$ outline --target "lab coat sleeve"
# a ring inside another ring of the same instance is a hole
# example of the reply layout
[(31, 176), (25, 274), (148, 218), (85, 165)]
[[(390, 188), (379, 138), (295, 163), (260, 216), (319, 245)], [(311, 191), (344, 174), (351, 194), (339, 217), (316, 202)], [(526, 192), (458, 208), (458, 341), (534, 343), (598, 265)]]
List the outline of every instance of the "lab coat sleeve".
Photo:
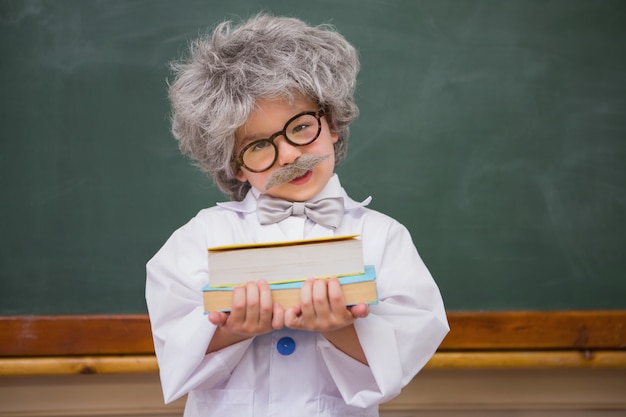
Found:
[(378, 239), (377, 244), (368, 246), (366, 240), (369, 236), (364, 233), (364, 247), (366, 259), (375, 259), (378, 252), (377, 272), (378, 304), (371, 306), (369, 316), (354, 323), (362, 347), (367, 358), (369, 367), (361, 364), (328, 344), (320, 344), (319, 348), (333, 379), (347, 404), (360, 407), (367, 407), (388, 401), (398, 395), (403, 387), (419, 372), (432, 356), (449, 330), (442, 299), (439, 290), (416, 250), (409, 233), (402, 225), (393, 221), (386, 234), (380, 234), (369, 237)]
[(158, 361), (164, 398), (166, 403), (176, 400), (192, 390), (201, 386), (209, 388), (223, 385), (250, 345), (251, 339), (210, 354), (205, 353), (216, 328), (208, 319), (203, 310), (202, 287), (208, 283), (207, 246), (204, 222), (200, 214), (175, 232), (160, 250), (147, 264), (146, 299), (152, 328), (155, 351)]

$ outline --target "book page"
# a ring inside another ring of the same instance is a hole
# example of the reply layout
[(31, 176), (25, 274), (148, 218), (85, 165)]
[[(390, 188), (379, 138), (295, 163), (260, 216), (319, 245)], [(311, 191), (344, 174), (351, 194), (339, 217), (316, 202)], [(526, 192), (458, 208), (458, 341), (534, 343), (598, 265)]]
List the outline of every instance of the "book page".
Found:
[(357, 238), (360, 235), (343, 235), (341, 236), (336, 236), (308, 239), (288, 241), (265, 242), (259, 243), (250, 243), (227, 245), (219, 246), (208, 248), (209, 252), (225, 251), (247, 249), (287, 246), (303, 245), (321, 243), (353, 239)]

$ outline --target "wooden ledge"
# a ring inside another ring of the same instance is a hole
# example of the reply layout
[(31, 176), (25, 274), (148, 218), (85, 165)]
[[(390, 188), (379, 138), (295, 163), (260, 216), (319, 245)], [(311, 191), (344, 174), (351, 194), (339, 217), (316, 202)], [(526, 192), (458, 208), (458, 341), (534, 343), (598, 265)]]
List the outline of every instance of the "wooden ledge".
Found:
[[(626, 351), (601, 351), (587, 352), (565, 351), (523, 351), (517, 352), (499, 351), (489, 352), (437, 352), (425, 367), (429, 369), (457, 370), (466, 369), (517, 369), (580, 368), (618, 368), (626, 370)], [(156, 373), (158, 369), (156, 358), (152, 355), (133, 355), (131, 356), (96, 356), (74, 357), (12, 358), (0, 358), (0, 376), (22, 376), (76, 374), (111, 374)]]
[[(448, 317), (451, 330), (428, 367), (437, 369), (555, 367), (626, 367), (626, 310), (602, 311), (506, 312), (449, 312)], [(22, 316), (0, 317), (0, 375), (15, 375), (71, 373), (111, 373), (156, 372), (156, 364), (148, 315), (97, 315), (93, 316)]]
[(472, 352), (437, 352), (426, 367), (430, 369), (532, 369), (539, 368), (543, 369), (552, 368), (621, 368), (626, 369), (626, 350), (619, 351), (494, 351)]
[(47, 375), (74, 374), (122, 374), (159, 372), (155, 355), (134, 355), (132, 356), (106, 356), (60, 357), (0, 358), (0, 375), (6, 376)]

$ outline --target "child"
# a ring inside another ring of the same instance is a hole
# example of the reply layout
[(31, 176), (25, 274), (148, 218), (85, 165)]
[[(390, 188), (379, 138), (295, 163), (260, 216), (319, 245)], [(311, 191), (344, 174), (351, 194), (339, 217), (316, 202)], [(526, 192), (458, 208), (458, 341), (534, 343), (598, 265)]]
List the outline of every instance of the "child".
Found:
[[(225, 21), (212, 34), (193, 43), (189, 60), (174, 65), (176, 77), (170, 88), (174, 134), (183, 152), (196, 162), (232, 200), (201, 211), (188, 223), (176, 231), (147, 265), (146, 296), (165, 400), (169, 402), (188, 394), (185, 416), (378, 416), (378, 405), (393, 398), (428, 361), (449, 329), (439, 290), (419, 256), (406, 229), (396, 221), (366, 207), (371, 199), (359, 203), (349, 198), (333, 169), (346, 154), (349, 125), (359, 113), (353, 99), (359, 63), (355, 49), (329, 26), (311, 27), (296, 19), (258, 15), (236, 27)], [(376, 267), (379, 304), (346, 306), (337, 280), (307, 280), (301, 290), (301, 306), (284, 310), (272, 302), (267, 282), (251, 283), (234, 289), (231, 313), (215, 312), (203, 315), (202, 287), (211, 281), (207, 265), (207, 248), (219, 245), (299, 239), (353, 234), (361, 235), (365, 263)], [(319, 214), (306, 204), (321, 203), (324, 207)], [(296, 202), (282, 213), (279, 205)]]

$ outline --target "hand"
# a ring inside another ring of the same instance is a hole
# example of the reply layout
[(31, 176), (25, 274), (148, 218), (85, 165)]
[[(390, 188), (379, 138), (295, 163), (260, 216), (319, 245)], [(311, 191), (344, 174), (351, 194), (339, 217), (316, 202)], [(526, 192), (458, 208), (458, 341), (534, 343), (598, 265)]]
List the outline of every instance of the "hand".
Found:
[(284, 325), (288, 328), (322, 332), (323, 333), (336, 331), (352, 325), (356, 319), (366, 317), (369, 313), (369, 306), (363, 303), (350, 307), (346, 307), (340, 283), (337, 279), (310, 279), (305, 281), (301, 289), (301, 305), (287, 309), (284, 314)]
[(283, 327), (284, 310), (278, 305), (273, 305), (270, 288), (268, 284), (264, 281), (258, 282), (249, 282), (245, 286), (234, 288), (232, 298), (232, 304), (230, 313), (222, 312), (211, 312), (209, 315), (209, 321), (224, 331), (240, 337), (240, 340), (269, 332)]

